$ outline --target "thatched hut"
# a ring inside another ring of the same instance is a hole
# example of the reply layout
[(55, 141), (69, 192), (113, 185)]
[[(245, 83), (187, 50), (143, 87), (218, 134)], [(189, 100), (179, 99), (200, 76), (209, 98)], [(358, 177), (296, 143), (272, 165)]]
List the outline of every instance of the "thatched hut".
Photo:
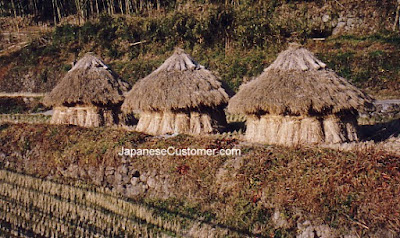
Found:
[(172, 56), (165, 61), (159, 68), (146, 77), (138, 81), (127, 95), (121, 110), (125, 112), (140, 111), (140, 116), (136, 130), (142, 132), (153, 135), (157, 135), (177, 133), (192, 134), (205, 134), (222, 130), (226, 124), (225, 114), (223, 110), (227, 104), (229, 97), (218, 77), (198, 63), (181, 49), (177, 49)]
[(358, 110), (368, 107), (372, 107), (372, 99), (331, 70), (327, 69), (325, 64), (319, 60), (309, 51), (296, 44), (291, 44), (287, 50), (279, 54), (276, 60), (257, 78), (241, 86), (238, 93), (229, 101), (228, 112), (247, 115), (247, 126), (245, 138), (249, 141), (273, 144), (279, 144), (291, 146), (300, 144), (339, 143), (358, 141), (357, 122)]
[(52, 124), (71, 124), (86, 127), (96, 127), (104, 125), (112, 125), (118, 123), (118, 115), (120, 111), (120, 107), (124, 99), (124, 95), (129, 89), (129, 85), (125, 82), (100, 59), (92, 53), (87, 53), (84, 57), (77, 62), (67, 73), (50, 93), (46, 95), (43, 102), (47, 106), (52, 106), (54, 111), (51, 121)]

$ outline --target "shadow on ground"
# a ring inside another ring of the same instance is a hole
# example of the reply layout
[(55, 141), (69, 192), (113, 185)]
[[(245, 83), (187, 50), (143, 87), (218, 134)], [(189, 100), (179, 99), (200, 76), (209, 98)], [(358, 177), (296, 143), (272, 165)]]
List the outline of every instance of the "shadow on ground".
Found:
[(373, 125), (363, 125), (359, 126), (363, 142), (364, 141), (368, 141), (372, 140), (375, 142), (381, 142), (386, 140), (392, 137), (398, 137), (400, 134), (400, 119), (395, 119), (390, 121), (382, 123), (378, 123)]

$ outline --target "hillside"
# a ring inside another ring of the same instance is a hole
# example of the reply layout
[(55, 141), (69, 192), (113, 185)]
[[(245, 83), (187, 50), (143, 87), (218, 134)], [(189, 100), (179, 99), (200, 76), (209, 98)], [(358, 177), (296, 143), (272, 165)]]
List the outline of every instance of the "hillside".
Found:
[[(0, 25), (4, 31), (15, 31), (17, 25), (19, 30), (35, 28), (35, 34), (28, 30), (24, 36), (13, 36), (14, 44), (26, 43), (15, 47), (0, 56), (0, 92), (49, 92), (70, 67), (71, 63), (88, 51), (93, 51), (102, 56), (123, 78), (132, 83), (143, 77), (153, 70), (170, 55), (175, 47), (182, 47), (204, 65), (219, 74), (232, 88), (237, 89), (241, 83), (259, 74), (290, 41), (298, 41), (314, 52), (333, 69), (359, 87), (379, 98), (394, 98), (399, 97), (400, 78), (399, 74), (400, 64), (397, 59), (400, 55), (398, 33), (392, 29), (395, 17), (396, 1), (354, 1), (340, 0), (327, 2), (323, 4), (318, 1), (236, 1), (221, 3), (217, 1), (203, 4), (190, 1), (174, 2), (167, 6), (146, 5), (146, 9), (130, 14), (119, 11), (95, 13), (85, 21), (75, 14), (72, 7), (69, 14), (57, 20), (57, 27), (37, 27), (37, 19), (31, 15), (14, 20), (5, 13)], [(11, 36), (2, 37), (3, 48), (10, 49), (10, 40), (4, 39)]]
[[(263, 237), (288, 237), (316, 232), (322, 237), (336, 237), (340, 235), (349, 235), (371, 237), (389, 237), (400, 232), (399, 199), (400, 157), (373, 150), (358, 152), (341, 152), (327, 149), (309, 148), (287, 148), (276, 146), (251, 145), (232, 139), (219, 139), (215, 137), (196, 138), (182, 135), (168, 138), (155, 137), (109, 128), (85, 129), (74, 126), (22, 125), (5, 124), (0, 127), (0, 139), (1, 143), (0, 164), (2, 168), (64, 184), (76, 186), (64, 190), (77, 193), (76, 197), (61, 199), (66, 194), (59, 188), (47, 192), (48, 186), (60, 186), (43, 180), (32, 183), (38, 188), (29, 188), (31, 179), (23, 176), (10, 175), (2, 178), (0, 172), (0, 180), (8, 180), (2, 186), (10, 186), (21, 194), (33, 193), (37, 196), (44, 196), (55, 205), (48, 207), (38, 202), (34, 204), (41, 211), (59, 207), (54, 201), (70, 202), (70, 206), (79, 206), (78, 212), (84, 213), (85, 209), (107, 206), (94, 213), (92, 218), (76, 217), (66, 214), (54, 213), (69, 219), (75, 219), (72, 224), (83, 225), (78, 219), (90, 219), (84, 224), (98, 224), (102, 212), (117, 217), (130, 211), (129, 207), (138, 204), (145, 207), (141, 214), (149, 209), (162, 218), (152, 218), (147, 222), (163, 228), (164, 221), (171, 222), (185, 218), (180, 227), (173, 226), (174, 231), (183, 234), (192, 228), (194, 237), (205, 236), (208, 231), (220, 238), (229, 233), (232, 237), (254, 236)], [(119, 156), (120, 148), (149, 149), (165, 148), (171, 146), (178, 148), (241, 148), (242, 154), (238, 156)], [(17, 206), (22, 215), (35, 212), (32, 207)], [(23, 201), (27, 198), (11, 193), (8, 197)], [(135, 220), (138, 213), (123, 218)], [(96, 195), (94, 191), (103, 191)], [(74, 202), (70, 200), (88, 200)], [(115, 226), (122, 226), (118, 221)], [(96, 230), (83, 226), (84, 229)]]

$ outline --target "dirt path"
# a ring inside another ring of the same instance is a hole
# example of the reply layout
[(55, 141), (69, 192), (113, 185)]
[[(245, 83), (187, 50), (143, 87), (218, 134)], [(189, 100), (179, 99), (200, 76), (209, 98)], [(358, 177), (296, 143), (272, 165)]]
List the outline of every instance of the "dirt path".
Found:
[(23, 42), (22, 42), (15, 44), (12, 45), (7, 48), (0, 51), (0, 57), (4, 56), (9, 55), (28, 46), (29, 43), (25, 41)]
[(400, 104), (400, 99), (390, 99), (386, 100), (379, 100), (375, 101), (375, 104), (382, 105), (396, 104)]
[(23, 92), (8, 93), (6, 92), (0, 92), (0, 97), (7, 97), (11, 98), (16, 97), (44, 97), (45, 95), (45, 93), (39, 93)]
[(377, 111), (381, 113), (387, 113), (389, 112), (393, 114), (400, 114), (400, 99), (390, 99), (386, 100), (378, 100), (374, 103)]
[(20, 30), (19, 32), (15, 31), (4, 31), (0, 32), (1, 37), (0, 38), (0, 45), (4, 49), (0, 50), (0, 57), (12, 54), (13, 53), (24, 48), (25, 47), (34, 39), (38, 38), (45, 33), (49, 31), (50, 28), (32, 26), (24, 30)]

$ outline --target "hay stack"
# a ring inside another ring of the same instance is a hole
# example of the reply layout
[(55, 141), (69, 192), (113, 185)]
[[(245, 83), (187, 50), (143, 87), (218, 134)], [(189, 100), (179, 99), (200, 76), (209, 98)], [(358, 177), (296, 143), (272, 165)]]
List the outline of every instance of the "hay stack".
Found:
[(226, 124), (225, 114), (223, 110), (229, 99), (229, 97), (222, 84), (214, 74), (206, 69), (195, 61), (181, 49), (177, 49), (173, 55), (169, 58), (157, 69), (149, 75), (136, 83), (128, 94), (122, 108), (123, 112), (141, 111), (140, 118), (136, 130), (142, 132), (153, 135), (159, 135), (171, 133), (200, 134), (205, 134), (217, 131), (221, 131)]
[(44, 105), (53, 107), (54, 111), (51, 121), (52, 124), (70, 124), (88, 127), (96, 127), (104, 125), (110, 125), (118, 123), (118, 114), (122, 103), (124, 99), (124, 94), (129, 89), (129, 85), (121, 80), (118, 75), (111, 70), (104, 62), (92, 53), (87, 53), (84, 57), (77, 62), (74, 66), (56, 86), (44, 99)]
[(357, 122), (358, 110), (367, 107), (372, 107), (372, 99), (331, 70), (327, 69), (325, 64), (319, 60), (309, 51), (296, 44), (292, 44), (287, 50), (279, 54), (276, 60), (256, 79), (246, 84), (242, 85), (239, 91), (229, 102), (228, 111), (232, 113), (247, 114), (247, 124), (246, 139), (252, 142), (257, 142), (273, 144), (280, 144), (290, 146), (302, 144), (339, 143), (354, 141), (358, 141), (357, 128)]

